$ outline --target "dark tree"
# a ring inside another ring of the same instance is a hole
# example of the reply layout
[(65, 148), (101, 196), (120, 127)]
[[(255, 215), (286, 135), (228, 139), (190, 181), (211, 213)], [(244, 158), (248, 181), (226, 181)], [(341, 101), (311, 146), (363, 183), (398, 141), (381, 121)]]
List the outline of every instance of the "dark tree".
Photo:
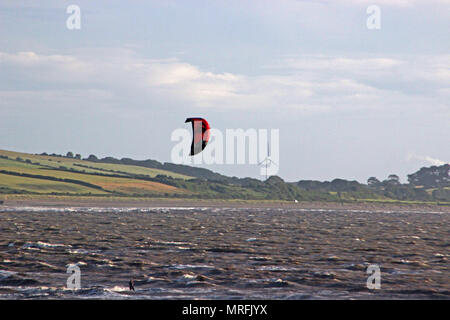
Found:
[(400, 183), (400, 179), (398, 175), (392, 174), (390, 174), (387, 179), (389, 183), (398, 184)]
[(87, 159), (89, 161), (98, 161), (98, 159), (95, 155), (91, 154)]
[(450, 174), (449, 176), (450, 168), (450, 164), (445, 164), (441, 166), (434, 166), (421, 168), (420, 170), (412, 174), (408, 175), (408, 180), (410, 184), (417, 186), (422, 186), (426, 188), (441, 188), (450, 187)]
[(367, 184), (370, 186), (376, 186), (380, 184), (380, 180), (379, 180), (375, 177), (371, 177), (367, 180)]
[(66, 157), (69, 158), (73, 158), (74, 156), (74, 154), (73, 153), (69, 151), (68, 153), (67, 151)]

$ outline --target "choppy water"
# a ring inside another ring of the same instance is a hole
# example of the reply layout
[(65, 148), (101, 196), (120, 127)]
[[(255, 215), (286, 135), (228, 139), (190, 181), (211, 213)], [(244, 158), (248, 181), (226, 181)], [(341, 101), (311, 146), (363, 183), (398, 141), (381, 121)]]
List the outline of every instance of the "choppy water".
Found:
[[(0, 299), (62, 299), (66, 298), (97, 299), (307, 299), (342, 299), (413, 298), (450, 299), (449, 249), (450, 245), (450, 214), (427, 212), (383, 212), (277, 209), (213, 208), (127, 208), (15, 208), (1, 207), (0, 212)], [(366, 271), (368, 264), (378, 264), (381, 268), (381, 290), (369, 290), (366, 286), (367, 276)], [(68, 264), (77, 264), (81, 271), (81, 290), (72, 291), (66, 288)], [(136, 293), (128, 292), (128, 280), (135, 278)]]

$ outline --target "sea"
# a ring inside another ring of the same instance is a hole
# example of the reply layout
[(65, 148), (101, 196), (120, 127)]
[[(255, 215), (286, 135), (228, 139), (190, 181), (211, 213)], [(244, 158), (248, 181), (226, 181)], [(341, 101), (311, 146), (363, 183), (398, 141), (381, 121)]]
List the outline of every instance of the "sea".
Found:
[[(49, 207), (18, 207), (0, 206), (0, 299), (283, 299), (450, 299), (450, 212), (410, 211), (261, 208), (161, 207), (157, 208)], [(128, 286), (131, 279), (134, 284), (134, 291)]]

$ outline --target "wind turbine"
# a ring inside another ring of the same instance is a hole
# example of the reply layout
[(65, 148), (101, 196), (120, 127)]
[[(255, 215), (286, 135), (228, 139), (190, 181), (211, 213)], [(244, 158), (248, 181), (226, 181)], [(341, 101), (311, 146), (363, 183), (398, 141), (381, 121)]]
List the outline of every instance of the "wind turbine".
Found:
[(265, 170), (266, 174), (265, 173), (266, 178), (265, 180), (269, 179), (268, 178), (268, 175), (267, 170), (268, 166), (272, 164), (272, 163), (278, 166), (277, 163), (270, 159), (270, 147), (268, 142), (267, 147), (267, 156), (257, 165), (261, 166), (261, 165), (265, 166)]

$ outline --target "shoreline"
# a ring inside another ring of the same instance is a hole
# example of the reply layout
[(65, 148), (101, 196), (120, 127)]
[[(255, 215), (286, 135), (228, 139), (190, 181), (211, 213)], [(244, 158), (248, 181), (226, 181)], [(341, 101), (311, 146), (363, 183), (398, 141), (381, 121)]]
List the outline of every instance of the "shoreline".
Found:
[(306, 209), (347, 210), (396, 211), (404, 212), (409, 211), (424, 211), (450, 213), (450, 206), (444, 205), (420, 203), (382, 202), (361, 201), (347, 202), (301, 201), (297, 202), (274, 200), (228, 200), (216, 199), (212, 200), (200, 199), (149, 198), (145, 199), (135, 198), (100, 198), (90, 197), (74, 199), (70, 197), (9, 197), (1, 200), (5, 201), (0, 207), (83, 207), (122, 208), (145, 208), (168, 207), (196, 207), (227, 208), (274, 208), (297, 209)]

